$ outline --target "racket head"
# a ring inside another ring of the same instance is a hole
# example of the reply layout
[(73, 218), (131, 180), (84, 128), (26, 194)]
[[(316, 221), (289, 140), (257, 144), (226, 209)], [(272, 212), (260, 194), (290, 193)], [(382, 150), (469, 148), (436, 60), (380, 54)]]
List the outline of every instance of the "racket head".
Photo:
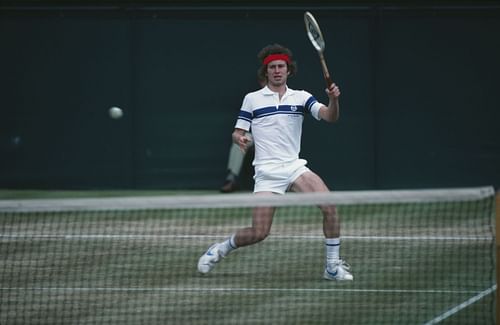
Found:
[(318, 23), (317, 22), (313, 15), (309, 12), (305, 12), (304, 15), (304, 20), (307, 33), (308, 36), (314, 48), (319, 52), (323, 52), (325, 48), (325, 42)]

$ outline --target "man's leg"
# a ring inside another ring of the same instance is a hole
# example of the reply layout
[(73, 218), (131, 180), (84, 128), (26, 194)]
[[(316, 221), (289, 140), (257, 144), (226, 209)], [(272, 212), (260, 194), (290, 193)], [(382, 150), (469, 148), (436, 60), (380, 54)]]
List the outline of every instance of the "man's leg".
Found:
[[(325, 183), (323, 181), (318, 175), (311, 171), (307, 171), (300, 176), (296, 179), (290, 189), (295, 192), (328, 192), (329, 190)], [(340, 237), (340, 221), (335, 206), (332, 205), (328, 206), (319, 206), (324, 216), (323, 221), (323, 231), (326, 238), (336, 238)]]
[[(246, 154), (246, 153), (241, 150), (237, 144), (233, 143), (231, 146), (228, 159), (228, 163), (227, 167), (228, 173), (225, 180), (224, 184), (221, 188), (220, 191), (224, 193), (232, 192), (238, 189), (238, 178), (241, 172), (242, 167)], [(251, 133), (247, 133), (247, 135), (252, 141)], [(253, 142), (248, 145), (252, 146)]]
[[(335, 280), (352, 280), (353, 278), (349, 271), (350, 267), (340, 257), (340, 220), (335, 206), (332, 205), (319, 206), (323, 214), (323, 232), (325, 237), (326, 257), (326, 265), (324, 275), (324, 279)], [(329, 189), (320, 177), (312, 171), (307, 171), (297, 178), (292, 185), (291, 190), (297, 192), (328, 192)]]
[[(198, 270), (202, 273), (207, 273), (213, 269), (218, 262), (236, 248), (247, 246), (257, 243), (265, 239), (269, 235), (272, 224), (275, 208), (271, 207), (257, 207), (253, 209), (252, 216), (252, 226), (238, 230), (236, 233), (222, 243), (217, 243), (211, 246), (200, 258), (198, 264)], [(270, 192), (260, 192), (255, 195), (268, 195), (273, 194)]]
[(227, 168), (228, 169), (228, 173), (225, 180), (224, 185), (221, 187), (220, 192), (227, 193), (235, 191), (238, 187), (237, 180), (238, 182), (238, 177), (241, 171), (242, 165), (245, 157), (245, 153), (241, 151), (241, 150), (237, 144), (233, 143), (230, 149)]
[(255, 244), (265, 239), (269, 234), (271, 229), (275, 208), (269, 207), (258, 207), (253, 209), (252, 223), (251, 227), (241, 229), (236, 232), (234, 241), (237, 247), (242, 247), (250, 245)]

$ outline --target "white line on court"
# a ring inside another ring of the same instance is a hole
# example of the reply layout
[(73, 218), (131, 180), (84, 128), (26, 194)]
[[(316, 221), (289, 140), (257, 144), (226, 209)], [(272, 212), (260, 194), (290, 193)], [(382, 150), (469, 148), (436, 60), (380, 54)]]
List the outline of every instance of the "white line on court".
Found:
[[(226, 235), (190, 235), (186, 234), (168, 235), (156, 235), (118, 234), (28, 234), (18, 233), (20, 234), (0, 234), (0, 239), (28, 239), (32, 240), (55, 239), (65, 239), (69, 240), (74, 239), (157, 239), (183, 239), (224, 238)], [(342, 236), (343, 239), (362, 240), (456, 240), (485, 241), (493, 240), (494, 236), (354, 236), (348, 235), (346, 236)], [(273, 235), (269, 238), (286, 239), (321, 239), (325, 237), (319, 235)]]
[(77, 292), (164, 292), (330, 292), (363, 293), (397, 293), (420, 294), (471, 294), (478, 291), (466, 290), (416, 290), (394, 289), (360, 289), (326, 288), (248, 288), (216, 287), (212, 288), (190, 287), (161, 287), (157, 288), (133, 287), (82, 287), (36, 287), (30, 288), (16, 287), (10, 288), (0, 288), (0, 291), (32, 291)]
[(497, 286), (495, 283), (493, 286), (483, 291), (467, 300), (460, 304), (450, 309), (444, 313), (424, 324), (425, 325), (427, 325), (436, 324), (453, 315), (463, 309), (466, 308), (471, 305), (488, 295), (495, 291), (496, 291)]

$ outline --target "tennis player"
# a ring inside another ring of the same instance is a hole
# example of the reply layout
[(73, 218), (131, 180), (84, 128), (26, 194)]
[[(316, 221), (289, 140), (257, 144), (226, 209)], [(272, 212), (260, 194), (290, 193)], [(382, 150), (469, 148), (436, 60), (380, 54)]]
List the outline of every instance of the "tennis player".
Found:
[[(323, 192), (330, 191), (321, 178), (306, 166), (307, 161), (299, 158), (303, 119), (305, 115), (310, 115), (317, 120), (324, 120), (328, 122), (336, 122), (339, 116), (339, 103), (340, 89), (334, 84), (325, 90), (330, 102), (327, 106), (319, 102), (307, 91), (291, 89), (287, 87), (287, 79), (296, 73), (296, 64), (289, 49), (278, 44), (274, 44), (264, 47), (257, 56), (262, 63), (258, 74), (267, 81), (267, 86), (257, 91), (249, 93), (245, 96), (232, 136), (233, 140), (245, 152), (252, 140), (245, 134), (252, 128), (255, 157), (253, 163), (255, 171), (254, 195), (264, 195), (283, 194), (287, 191), (304, 192)], [(240, 229), (224, 242), (213, 244), (198, 260), (198, 270), (202, 273), (209, 273), (219, 261), (235, 249), (258, 243), (269, 235), (275, 210), (273, 207), (258, 207), (253, 209), (251, 227)], [(335, 206), (320, 206), (323, 216), (323, 231), (325, 236), (326, 258), (324, 278), (330, 280), (353, 280), (349, 265), (340, 258), (340, 223)]]

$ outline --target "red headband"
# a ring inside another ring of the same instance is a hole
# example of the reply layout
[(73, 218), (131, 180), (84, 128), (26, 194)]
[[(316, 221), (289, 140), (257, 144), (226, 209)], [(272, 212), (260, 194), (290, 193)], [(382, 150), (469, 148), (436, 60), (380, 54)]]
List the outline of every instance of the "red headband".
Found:
[(267, 65), (268, 64), (272, 61), (277, 60), (283, 60), (287, 62), (287, 63), (291, 63), (290, 57), (286, 54), (271, 54), (264, 58), (263, 63), (263, 65)]

